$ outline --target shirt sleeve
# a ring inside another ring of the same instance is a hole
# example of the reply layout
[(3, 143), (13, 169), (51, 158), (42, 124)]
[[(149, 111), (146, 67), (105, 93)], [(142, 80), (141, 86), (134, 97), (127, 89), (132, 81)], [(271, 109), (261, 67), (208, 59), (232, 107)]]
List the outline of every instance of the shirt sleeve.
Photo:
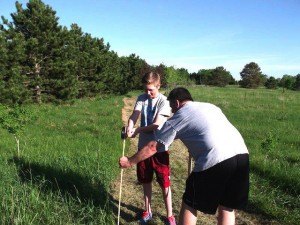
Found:
[(134, 110), (139, 111), (143, 110), (142, 109), (143, 103), (144, 102), (143, 97), (141, 94), (137, 99), (136, 103), (135, 104)]
[(169, 103), (169, 101), (167, 100), (165, 100), (161, 102), (160, 103), (158, 115), (160, 115), (168, 117), (171, 115), (171, 109)]
[[(157, 130), (156, 135), (156, 141), (164, 146), (170, 146), (170, 145), (174, 140), (176, 137), (177, 132), (175, 130), (168, 121), (167, 121), (160, 130)], [(163, 148), (158, 148), (157, 151), (160, 152), (164, 151), (168, 148), (164, 147), (161, 147)]]

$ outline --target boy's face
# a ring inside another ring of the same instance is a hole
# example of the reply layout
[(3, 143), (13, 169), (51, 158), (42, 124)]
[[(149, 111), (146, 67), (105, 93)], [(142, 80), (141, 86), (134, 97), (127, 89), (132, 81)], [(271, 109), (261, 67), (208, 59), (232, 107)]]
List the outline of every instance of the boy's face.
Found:
[(158, 96), (159, 92), (159, 87), (158, 85), (150, 84), (146, 84), (148, 85), (144, 85), (145, 93), (149, 95), (148, 96), (152, 99), (156, 98)]

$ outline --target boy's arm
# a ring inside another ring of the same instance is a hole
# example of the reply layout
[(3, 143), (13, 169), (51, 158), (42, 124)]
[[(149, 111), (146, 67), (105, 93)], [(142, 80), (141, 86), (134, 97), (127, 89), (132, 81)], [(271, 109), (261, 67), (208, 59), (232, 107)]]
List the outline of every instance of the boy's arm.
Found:
[(161, 102), (160, 102), (158, 107), (159, 109), (158, 113), (154, 120), (153, 124), (149, 125), (150, 126), (141, 127), (137, 128), (135, 132), (135, 136), (137, 133), (144, 132), (149, 132), (157, 130), (163, 123), (167, 120), (171, 113), (171, 109), (169, 103), (169, 101), (165, 100)]
[(140, 127), (136, 128), (135, 133), (135, 135), (141, 132), (149, 132), (157, 130), (157, 128), (167, 120), (167, 117), (166, 117), (162, 115), (157, 115), (153, 123), (153, 124), (143, 127)]
[(127, 135), (129, 137), (131, 137), (132, 133), (134, 130), (133, 128), (138, 119), (141, 112), (142, 111), (137, 110), (134, 110), (132, 114), (128, 120)]

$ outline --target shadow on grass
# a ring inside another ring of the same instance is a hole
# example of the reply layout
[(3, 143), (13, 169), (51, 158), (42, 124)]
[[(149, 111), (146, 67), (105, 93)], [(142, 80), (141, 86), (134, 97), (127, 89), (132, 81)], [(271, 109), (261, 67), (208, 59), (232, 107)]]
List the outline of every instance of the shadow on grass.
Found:
[[(296, 200), (299, 196), (300, 191), (298, 182), (294, 180), (287, 177), (277, 176), (273, 174), (269, 171), (263, 169), (258, 165), (251, 165), (251, 172), (255, 174), (263, 180), (267, 180), (270, 185), (272, 189), (277, 189), (286, 194), (290, 196), (294, 196), (296, 202), (290, 202), (289, 204), (285, 204), (281, 206), (285, 211), (289, 211), (294, 212), (299, 206)], [(272, 224), (274, 223), (269, 221), (279, 221), (274, 224), (285, 224), (284, 219), (279, 215), (273, 215), (264, 208), (262, 202), (257, 201), (249, 200), (248, 207), (243, 211), (253, 214), (261, 216), (262, 219), (261, 224)]]
[(273, 187), (280, 188), (282, 191), (283, 192), (292, 196), (299, 196), (300, 194), (300, 182), (299, 184), (298, 180), (295, 180), (285, 175), (277, 175), (272, 173), (272, 171), (269, 171), (262, 168), (258, 165), (251, 165), (251, 171), (253, 172), (264, 179), (267, 179)]
[[(126, 201), (126, 197), (125, 200), (121, 200), (121, 206), (120, 215), (121, 221), (120, 219), (120, 224), (124, 224), (124, 225), (132, 222), (136, 222), (141, 218), (143, 210), (143, 208), (137, 207), (130, 204), (127, 204), (123, 202)], [(119, 200), (117, 196), (112, 196), (114, 195), (109, 194), (110, 201), (112, 204), (112, 208), (114, 215), (118, 216), (118, 208)], [(155, 217), (161, 219), (159, 220), (163, 221), (165, 220), (165, 216), (159, 212), (155, 212)], [(123, 189), (127, 187), (123, 186)], [(149, 225), (151, 224), (153, 223), (149, 223)]]
[(247, 207), (242, 211), (244, 211), (250, 214), (257, 215), (257, 219), (259, 220), (261, 224), (271, 224), (271, 222), (269, 221), (275, 220), (273, 221), (278, 221), (278, 218), (275, 217), (266, 212), (265, 211), (265, 210), (261, 208), (261, 204), (253, 201), (249, 200)]
[(80, 200), (82, 202), (93, 202), (93, 205), (102, 207), (107, 202), (104, 196), (108, 196), (102, 183), (94, 185), (88, 182), (88, 177), (84, 177), (70, 170), (66, 171), (49, 166), (40, 164), (35, 162), (29, 162), (21, 158), (15, 157), (10, 161), (16, 164), (18, 170), (18, 174), (20, 178), (23, 183), (30, 183), (38, 185), (42, 191), (47, 192), (56, 192), (61, 194), (61, 196), (65, 197), (68, 195)]
[[(107, 191), (103, 183), (100, 182), (95, 184), (91, 183), (89, 178), (78, 174), (70, 170), (67, 171), (40, 164), (35, 162), (29, 162), (22, 158), (15, 157), (10, 160), (10, 162), (15, 164), (18, 170), (18, 174), (20, 178), (23, 183), (29, 183), (38, 186), (43, 192), (47, 193), (51, 192), (53, 193), (57, 193), (61, 196), (67, 200), (71, 196), (75, 199), (77, 199), (80, 204), (91, 204), (96, 207), (99, 207), (104, 210), (109, 214), (114, 213), (115, 217), (117, 217), (118, 209), (118, 200), (113, 199), (113, 197)], [(121, 218), (127, 222), (135, 220), (136, 218), (122, 210), (121, 214)], [(122, 203), (122, 207), (125, 207), (130, 210), (138, 213), (139, 209), (133, 206)], [(110, 202), (109, 207), (107, 207), (107, 202)]]
[[(136, 221), (139, 219), (139, 214), (141, 213), (141, 209), (131, 205), (126, 204), (122, 202), (121, 201), (120, 219), (121, 217), (120, 224), (126, 224), (131, 222)], [(119, 200), (114, 198), (111, 194), (110, 196), (109, 194), (110, 200), (113, 204), (112, 203), (112, 208), (114, 215), (118, 216), (118, 208)], [(131, 212), (125, 212), (122, 208), (126, 208), (126, 209)], [(122, 222), (125, 221), (125, 223)]]

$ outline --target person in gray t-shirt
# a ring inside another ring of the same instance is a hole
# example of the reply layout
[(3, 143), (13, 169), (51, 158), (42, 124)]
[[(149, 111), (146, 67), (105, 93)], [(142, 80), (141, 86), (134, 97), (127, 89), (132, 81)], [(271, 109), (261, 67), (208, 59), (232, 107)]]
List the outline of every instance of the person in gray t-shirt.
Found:
[(160, 131), (156, 133), (155, 140), (151, 141), (142, 149), (130, 158), (126, 157), (121, 157), (119, 163), (122, 168), (129, 167), (149, 157), (157, 152), (165, 151), (162, 146), (167, 146), (171, 144), (174, 139), (180, 139), (186, 146), (189, 152), (195, 161), (194, 169), (187, 179), (179, 220), (179, 224), (196, 224), (197, 218), (197, 210), (210, 214), (215, 214), (218, 208), (218, 224), (235, 224), (235, 218), (234, 209), (243, 209), (246, 205), (248, 200), (249, 186), (249, 156), (247, 148), (242, 137), (236, 128), (230, 123), (219, 107), (212, 104), (206, 103), (194, 102), (188, 90), (184, 88), (175, 88), (169, 94), (168, 99), (174, 115), (164, 124)]
[[(133, 112), (128, 121), (127, 134), (128, 137), (134, 137), (139, 133), (138, 150), (142, 149), (150, 141), (155, 139), (155, 133), (159, 130), (170, 115), (171, 111), (167, 97), (159, 92), (160, 86), (160, 74), (153, 72), (149, 72), (144, 75), (142, 79), (142, 83), (146, 92), (138, 96)], [(174, 217), (172, 209), (171, 184), (170, 176), (169, 157), (168, 146), (164, 145), (160, 152), (142, 161), (137, 164), (137, 175), (138, 181), (143, 185), (145, 209), (141, 216), (140, 221), (143, 224), (148, 223), (152, 218), (151, 199), (152, 201), (152, 183), (154, 172), (156, 175), (156, 179), (161, 187), (165, 204), (167, 215), (166, 219), (170, 225), (176, 225), (175, 217)], [(140, 127), (134, 128), (135, 125), (139, 117), (141, 117)]]

